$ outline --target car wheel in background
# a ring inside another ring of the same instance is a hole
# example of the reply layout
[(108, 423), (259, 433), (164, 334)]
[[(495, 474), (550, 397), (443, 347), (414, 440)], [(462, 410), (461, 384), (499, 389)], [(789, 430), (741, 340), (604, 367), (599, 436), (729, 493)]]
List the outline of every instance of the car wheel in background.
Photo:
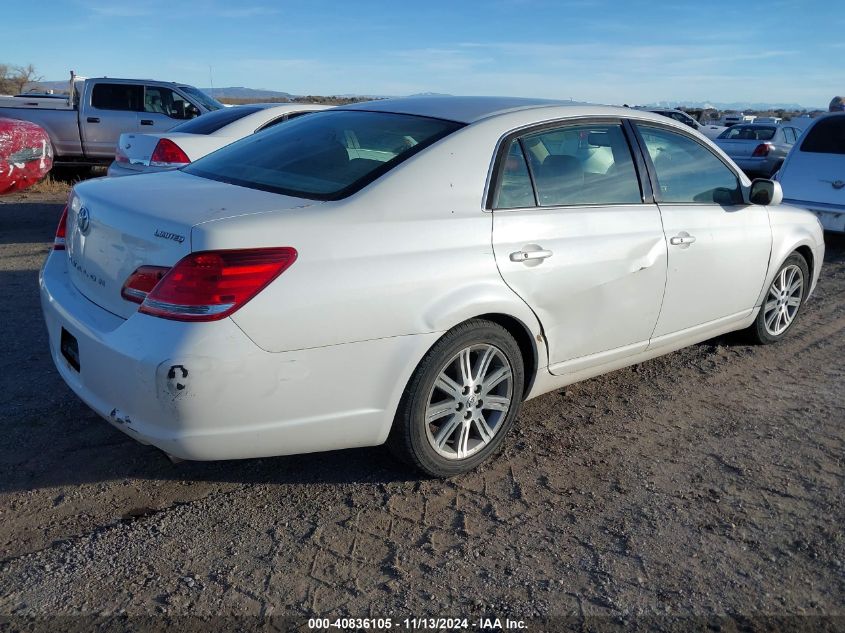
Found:
[(447, 477), (469, 471), (497, 452), (518, 414), (523, 399), (524, 365), (518, 345), (509, 332), (498, 324), (474, 318), (457, 326), (445, 334), (424, 357), (415, 371), (402, 397), (387, 444), (398, 458), (435, 477)]
[(803, 305), (810, 282), (809, 269), (804, 257), (794, 252), (786, 260), (777, 272), (764, 297), (762, 305), (755, 321), (747, 331), (752, 341), (761, 344), (767, 344), (779, 341), (793, 325)]

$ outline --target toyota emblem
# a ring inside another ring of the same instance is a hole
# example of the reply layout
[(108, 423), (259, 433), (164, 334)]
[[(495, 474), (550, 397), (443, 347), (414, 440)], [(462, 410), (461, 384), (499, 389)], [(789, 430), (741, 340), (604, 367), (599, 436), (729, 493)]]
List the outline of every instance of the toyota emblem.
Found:
[(83, 235), (87, 234), (90, 227), (90, 214), (88, 209), (83, 206), (80, 210), (77, 217), (77, 226), (79, 230)]

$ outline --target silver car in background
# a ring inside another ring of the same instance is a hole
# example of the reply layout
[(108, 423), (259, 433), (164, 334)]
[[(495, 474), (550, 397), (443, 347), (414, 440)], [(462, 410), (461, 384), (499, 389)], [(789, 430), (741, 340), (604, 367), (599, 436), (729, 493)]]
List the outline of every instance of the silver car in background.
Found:
[(790, 126), (752, 123), (753, 124), (739, 124), (729, 128), (716, 138), (715, 143), (742, 169), (750, 176), (769, 177), (777, 171), (783, 163), (787, 155), (801, 134), (801, 130)]

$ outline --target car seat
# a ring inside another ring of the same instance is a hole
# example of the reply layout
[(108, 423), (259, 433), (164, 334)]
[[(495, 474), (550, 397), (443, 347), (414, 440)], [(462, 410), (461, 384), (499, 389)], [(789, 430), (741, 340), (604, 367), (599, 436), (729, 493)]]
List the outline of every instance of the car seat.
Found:
[(584, 186), (584, 171), (580, 162), (576, 157), (568, 155), (548, 155), (536, 171), (535, 177), (537, 190), (541, 205), (545, 206), (571, 204), (576, 203), (581, 199)]

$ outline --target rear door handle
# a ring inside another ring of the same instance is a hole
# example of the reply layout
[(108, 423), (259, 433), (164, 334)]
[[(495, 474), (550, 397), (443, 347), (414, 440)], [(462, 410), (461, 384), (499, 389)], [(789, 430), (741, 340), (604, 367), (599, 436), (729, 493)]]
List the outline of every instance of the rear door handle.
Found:
[(98, 117), (87, 117), (87, 122), (92, 123), (98, 123), (100, 122), (100, 118)]
[(686, 234), (683, 234), (670, 238), (670, 244), (675, 245), (688, 245), (694, 243), (696, 240), (695, 236), (693, 236)]
[(522, 262), (530, 260), (541, 260), (552, 256), (554, 252), (547, 250), (537, 250), (533, 251), (519, 251), (511, 253), (509, 257), (512, 262)]
[(154, 125), (154, 124), (153, 120), (141, 120), (140, 123), (142, 125), (150, 126)]

